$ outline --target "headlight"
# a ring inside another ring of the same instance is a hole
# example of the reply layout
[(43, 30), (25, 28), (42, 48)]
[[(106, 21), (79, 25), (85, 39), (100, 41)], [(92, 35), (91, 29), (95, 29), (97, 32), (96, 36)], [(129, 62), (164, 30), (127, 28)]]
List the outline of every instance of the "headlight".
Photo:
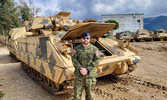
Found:
[(139, 62), (139, 59), (136, 57), (134, 57), (132, 58), (133, 64), (137, 64), (135, 63)]
[(69, 46), (67, 49), (68, 54), (69, 53), (71, 53), (71, 48)]
[(72, 50), (72, 44), (62, 44), (59, 50), (63, 53), (67, 53), (70, 54)]

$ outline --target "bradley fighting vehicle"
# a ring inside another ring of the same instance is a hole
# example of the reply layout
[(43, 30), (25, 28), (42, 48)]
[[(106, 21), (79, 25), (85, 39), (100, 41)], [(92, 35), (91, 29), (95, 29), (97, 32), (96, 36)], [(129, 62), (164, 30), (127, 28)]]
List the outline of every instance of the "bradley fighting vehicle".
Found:
[(100, 77), (111, 74), (118, 75), (125, 74), (130, 72), (134, 70), (136, 66), (136, 64), (140, 59), (138, 50), (137, 50), (128, 43), (124, 43), (123, 41), (115, 41), (108, 38), (101, 38), (104, 34), (111, 30), (115, 27), (115, 23), (99, 23), (93, 20), (87, 20), (81, 21), (75, 20), (71, 20), (69, 16), (71, 12), (59, 12), (58, 14), (53, 16), (47, 17), (40, 17), (32, 18), (25, 22), (25, 27), (12, 29), (10, 32), (10, 34), (8, 46), (9, 52), (22, 62), (22, 66), (25, 71), (34, 79), (41, 85), (47, 89), (51, 92), (55, 94), (59, 94), (71, 91), (73, 83), (74, 76), (75, 77), (73, 73), (75, 69), (72, 64), (71, 55), (74, 47), (81, 43), (80, 37), (83, 32), (89, 32), (91, 37), (91, 43), (97, 47), (101, 53), (101, 58), (100, 63), (97, 67), (97, 71), (98, 77)]
[(136, 31), (136, 35), (134, 37), (135, 41), (145, 40), (146, 41), (151, 41), (153, 39), (151, 34), (150, 34), (148, 30), (144, 29), (139, 29)]
[(159, 40), (164, 39), (162, 40), (167, 40), (167, 30), (165, 29), (161, 29), (154, 31), (154, 34), (152, 34), (153, 38), (153, 40)]
[(126, 30), (128, 31), (123, 31), (119, 33), (116, 33), (116, 38), (120, 40), (129, 41), (133, 41), (134, 39), (134, 33), (131, 33), (133, 32)]

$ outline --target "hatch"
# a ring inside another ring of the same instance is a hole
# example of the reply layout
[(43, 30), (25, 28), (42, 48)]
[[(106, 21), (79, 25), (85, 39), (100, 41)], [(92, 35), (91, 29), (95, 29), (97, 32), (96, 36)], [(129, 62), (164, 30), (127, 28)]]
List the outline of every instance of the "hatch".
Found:
[(82, 33), (84, 32), (88, 32), (90, 33), (90, 37), (93, 38), (98, 38), (102, 36), (106, 33), (113, 29), (114, 27), (115, 29), (116, 24), (112, 23), (80, 23), (78, 24), (77, 24), (72, 27), (71, 28), (62, 38), (61, 40), (68, 40), (77, 39), (81, 38)]

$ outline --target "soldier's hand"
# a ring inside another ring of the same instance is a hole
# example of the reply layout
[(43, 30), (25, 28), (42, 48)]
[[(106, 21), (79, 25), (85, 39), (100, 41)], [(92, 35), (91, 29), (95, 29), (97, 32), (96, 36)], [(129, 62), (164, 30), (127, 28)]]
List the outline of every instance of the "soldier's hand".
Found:
[(80, 71), (82, 75), (87, 75), (88, 71), (86, 68), (81, 68)]

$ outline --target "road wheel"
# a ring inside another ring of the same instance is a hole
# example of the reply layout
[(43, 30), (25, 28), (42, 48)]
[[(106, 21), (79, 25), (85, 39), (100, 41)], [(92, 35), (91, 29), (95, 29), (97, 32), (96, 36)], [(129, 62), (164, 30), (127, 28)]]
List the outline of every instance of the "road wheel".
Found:
[(43, 74), (43, 78), (46, 85), (49, 86), (51, 85), (51, 80), (45, 76)]
[(56, 82), (51, 81), (51, 85), (52, 87), (55, 91), (59, 91), (60, 89), (59, 84), (54, 83)]
[(37, 76), (38, 80), (41, 80), (39, 81), (43, 80), (43, 75), (39, 72), (37, 72)]
[(37, 76), (37, 71), (35, 69), (31, 68), (31, 73), (34, 77)]

